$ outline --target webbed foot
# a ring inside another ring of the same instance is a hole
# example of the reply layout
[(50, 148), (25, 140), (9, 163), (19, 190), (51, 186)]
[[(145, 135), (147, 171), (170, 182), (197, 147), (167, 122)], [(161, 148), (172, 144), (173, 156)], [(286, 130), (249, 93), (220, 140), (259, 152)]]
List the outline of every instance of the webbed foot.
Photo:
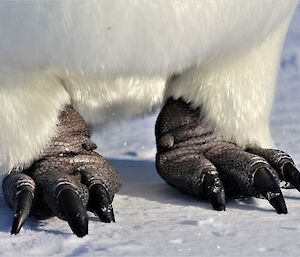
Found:
[(204, 121), (204, 117), (201, 108), (194, 109), (188, 104), (181, 99), (176, 100), (169, 98), (157, 119), (156, 128), (156, 133), (157, 149), (156, 164), (158, 172), (169, 184), (183, 192), (197, 197), (208, 198), (215, 210), (225, 210), (225, 196), (241, 197), (262, 197), (268, 200), (278, 213), (287, 213), (287, 209), (279, 184), (280, 180), (288, 182), (300, 191), (300, 174), (290, 156), (282, 151), (270, 149), (265, 149), (257, 147), (245, 149), (233, 143), (219, 139)]
[(63, 111), (59, 117), (59, 123), (57, 126), (57, 135), (51, 142), (43, 152), (40, 158), (33, 163), (29, 168), (22, 170), (13, 170), (3, 181), (3, 190), (5, 199), (7, 203), (14, 211), (14, 216), (11, 231), (12, 234), (17, 234), (20, 230), (29, 215), (39, 218), (55, 216), (67, 221), (71, 229), (78, 237), (82, 237), (88, 234), (88, 210), (97, 214), (101, 221), (106, 222), (110, 222), (115, 221), (112, 203), (114, 195), (120, 188), (120, 180), (117, 173), (104, 159), (104, 158), (94, 151), (96, 146), (90, 139), (89, 131), (84, 121), (78, 112), (68, 105)]

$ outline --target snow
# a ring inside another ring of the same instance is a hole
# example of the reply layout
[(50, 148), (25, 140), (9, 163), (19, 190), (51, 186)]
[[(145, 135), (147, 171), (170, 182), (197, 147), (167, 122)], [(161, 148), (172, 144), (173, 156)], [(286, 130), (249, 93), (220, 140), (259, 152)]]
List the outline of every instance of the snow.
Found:
[[(117, 222), (113, 224), (101, 224), (96, 217), (90, 214), (89, 235), (83, 238), (78, 238), (72, 234), (67, 224), (56, 218), (40, 221), (29, 219), (18, 236), (9, 235), (12, 213), (0, 197), (0, 256), (20, 255), (25, 256), (209, 256), (299, 256), (300, 246), (298, 239), (300, 231), (300, 194), (295, 190), (283, 190), (289, 211), (289, 215), (277, 215), (267, 201), (259, 199), (231, 200), (227, 204), (225, 213), (213, 211), (208, 203), (182, 194), (165, 184), (156, 173), (154, 160), (155, 154), (154, 127), (155, 115), (146, 118), (133, 121), (123, 121), (108, 128), (95, 138), (99, 146), (99, 150), (120, 173), (123, 180), (123, 189), (115, 197), (114, 206)], [(300, 168), (300, 100), (300, 6), (291, 25), (283, 53), (277, 94), (271, 124), (274, 141), (277, 147), (290, 153)]]

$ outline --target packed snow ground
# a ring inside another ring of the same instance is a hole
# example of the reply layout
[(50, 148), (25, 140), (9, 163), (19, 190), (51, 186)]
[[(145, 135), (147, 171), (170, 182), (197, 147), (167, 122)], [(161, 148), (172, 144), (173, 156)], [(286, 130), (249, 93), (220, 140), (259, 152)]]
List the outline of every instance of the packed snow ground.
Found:
[[(114, 206), (117, 223), (111, 224), (102, 224), (91, 214), (89, 229), (89, 235), (81, 239), (73, 235), (66, 223), (56, 218), (42, 221), (29, 220), (18, 236), (9, 235), (12, 213), (6, 206), (1, 195), (0, 201), (0, 256), (20, 255), (25, 256), (299, 256), (300, 248), (300, 193), (295, 190), (283, 190), (289, 211), (289, 215), (277, 215), (267, 201), (258, 199), (238, 200), (228, 201), (226, 213), (213, 211), (207, 202), (183, 195), (165, 184), (156, 173), (154, 159), (155, 153), (154, 130), (155, 115), (144, 119), (123, 122), (114, 125), (95, 136), (100, 151), (120, 173), (123, 179), (123, 190), (115, 197)], [(300, 168), (300, 8), (298, 8), (290, 28), (283, 53), (279, 82), (279, 86), (271, 124), (274, 141), (277, 147), (290, 153)]]

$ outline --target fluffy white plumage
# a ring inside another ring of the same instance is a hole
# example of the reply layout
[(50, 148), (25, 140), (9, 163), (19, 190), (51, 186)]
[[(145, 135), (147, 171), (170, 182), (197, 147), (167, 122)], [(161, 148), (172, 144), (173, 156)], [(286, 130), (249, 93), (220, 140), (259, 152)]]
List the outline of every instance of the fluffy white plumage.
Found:
[[(197, 106), (202, 105), (206, 111), (207, 121), (221, 136), (243, 145), (250, 144), (258, 144), (264, 146), (271, 144), (268, 126), (269, 114), (272, 104), (276, 74), (282, 42), (294, 9), (298, 0), (277, 1), (273, 0), (255, 0), (251, 1), (235, 0), (222, 1), (134, 0), (126, 1), (93, 0), (87, 1), (14, 1), (0, 2), (0, 107), (0, 161), (3, 173), (14, 167), (26, 165), (36, 159), (55, 133), (58, 112), (71, 101), (89, 122), (103, 122), (114, 117), (123, 115), (130, 116), (149, 111), (161, 104), (167, 96), (183, 97)], [(165, 84), (168, 78), (175, 73), (182, 74), (177, 79)]]

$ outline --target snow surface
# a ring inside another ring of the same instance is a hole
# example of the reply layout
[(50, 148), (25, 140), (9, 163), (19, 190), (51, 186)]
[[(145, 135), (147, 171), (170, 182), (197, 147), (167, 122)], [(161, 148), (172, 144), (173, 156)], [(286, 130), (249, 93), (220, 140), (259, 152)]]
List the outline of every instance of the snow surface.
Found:
[[(95, 138), (99, 146), (100, 151), (120, 173), (123, 179), (123, 190), (115, 197), (114, 206), (117, 223), (111, 224), (102, 224), (91, 214), (89, 229), (89, 235), (81, 239), (73, 235), (66, 223), (56, 218), (41, 221), (33, 220), (28, 220), (18, 236), (9, 235), (12, 216), (11, 210), (7, 208), (1, 195), (0, 202), (0, 256), (20, 255), (25, 256), (299, 256), (300, 248), (300, 194), (295, 190), (283, 190), (289, 211), (289, 215), (277, 215), (267, 201), (258, 199), (238, 200), (228, 201), (226, 213), (213, 211), (208, 203), (182, 194), (165, 184), (156, 173), (154, 160), (155, 152), (154, 129), (155, 115), (143, 119), (132, 121), (125, 121), (108, 128)], [(290, 153), (300, 168), (300, 24), (300, 6), (291, 25), (283, 53), (278, 90), (272, 118), (271, 126), (274, 140), (277, 147)]]

